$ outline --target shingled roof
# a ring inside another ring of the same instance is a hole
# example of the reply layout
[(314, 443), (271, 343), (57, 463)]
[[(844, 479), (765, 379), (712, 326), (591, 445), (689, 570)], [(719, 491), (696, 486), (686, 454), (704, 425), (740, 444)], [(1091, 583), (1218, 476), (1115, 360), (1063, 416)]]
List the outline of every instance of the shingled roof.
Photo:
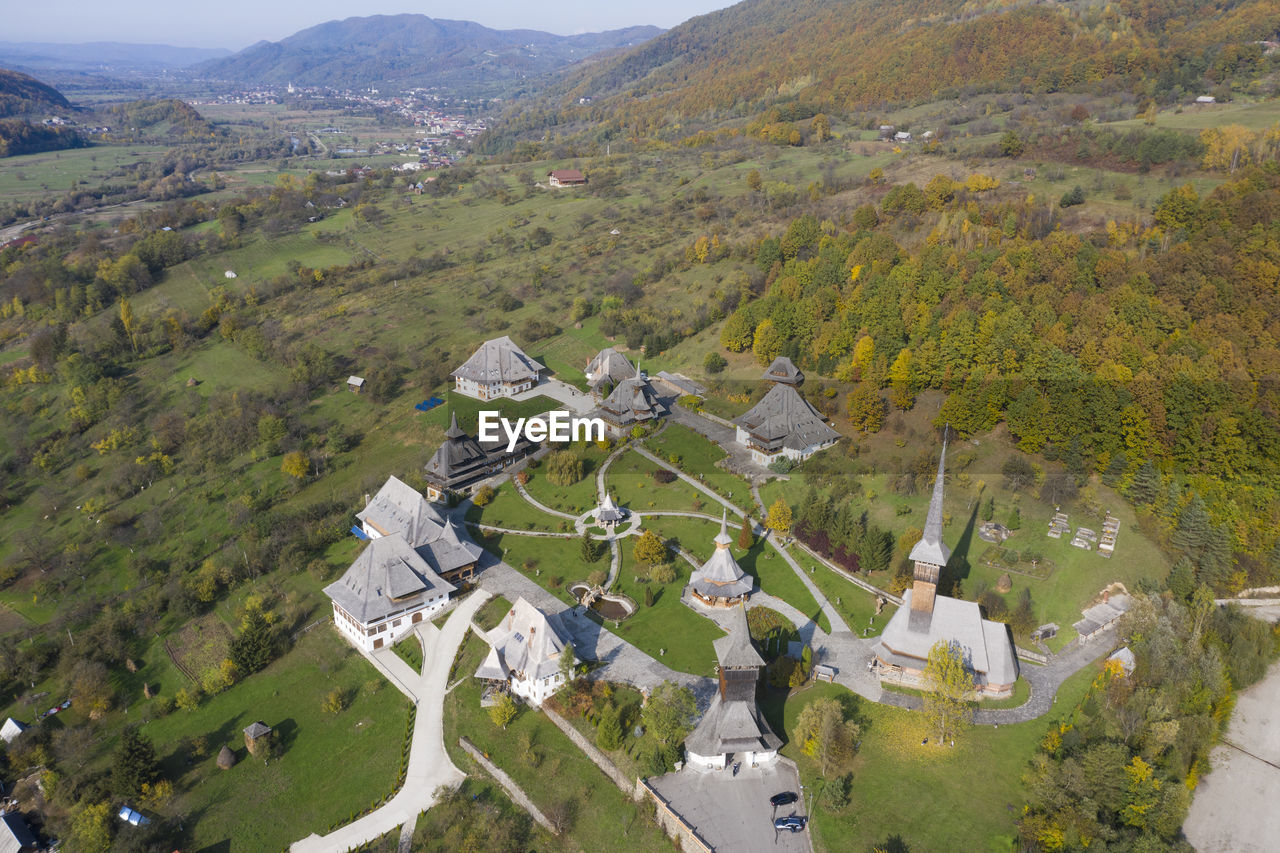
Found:
[(543, 367), (531, 358), (506, 335), (483, 343), (467, 361), (453, 372), (451, 376), (485, 383), (504, 382), (513, 383), (532, 379), (536, 381)]
[(585, 369), (584, 373), (592, 389), (596, 390), (606, 384), (616, 385), (623, 380), (637, 376), (637, 369), (624, 355), (613, 348), (608, 348), (600, 351), (591, 361)]
[(456, 588), (440, 577), (415, 549), (401, 537), (392, 535), (371, 540), (340, 579), (324, 589), (325, 593), (354, 619), (366, 625), (383, 620), (394, 612), (412, 607), (431, 597), (451, 592)]
[(909, 556), (910, 561), (935, 565), (941, 567), (946, 565), (952, 552), (943, 540), (943, 509), (946, 442), (944, 440), (930, 503), (922, 537), (914, 546)]
[(756, 406), (732, 422), (744, 429), (755, 439), (773, 449), (773, 445), (801, 451), (813, 446), (833, 442), (839, 438), (839, 433), (829, 426), (821, 414), (799, 394), (794, 387), (784, 384), (775, 384)]
[(400, 535), (415, 546), (438, 536), (444, 522), (438, 511), (416, 490), (394, 476), (390, 476), (378, 493), (357, 516), (359, 520), (371, 526), (384, 536)]
[(560, 623), (559, 614), (548, 616), (520, 596), (496, 628), (489, 632), (491, 652), (476, 673), (477, 678), (500, 680), (511, 674), (524, 679), (539, 680), (555, 675), (560, 669), (560, 657), (566, 645), (568, 634)]
[(730, 626), (727, 635), (714, 641), (713, 644), (720, 666), (724, 668), (763, 667), (765, 662), (756, 650), (751, 641), (745, 604), (729, 609)]
[(619, 426), (624, 426), (654, 419), (668, 414), (668, 408), (657, 395), (648, 381), (638, 376), (620, 381), (610, 395), (593, 414)]
[(732, 555), (731, 548), (733, 540), (728, 533), (726, 520), (722, 516), (722, 525), (719, 533), (714, 540), (716, 547), (711, 557), (700, 567), (693, 571), (690, 582), (691, 588), (704, 598), (731, 598), (752, 592), (753, 579), (745, 574)]
[(910, 621), (912, 589), (903, 592), (904, 601), (890, 620), (875, 647), (876, 655), (887, 662), (914, 669), (923, 669), (931, 648), (939, 641), (954, 642), (959, 645), (967, 667), (977, 675), (980, 683), (1011, 684), (1017, 679), (1017, 665), (1006, 625), (981, 618), (979, 604), (940, 595), (935, 596), (931, 618), (923, 631), (913, 629)]
[(804, 381), (803, 374), (787, 356), (779, 356), (770, 364), (762, 376), (762, 379), (784, 384), (797, 385)]

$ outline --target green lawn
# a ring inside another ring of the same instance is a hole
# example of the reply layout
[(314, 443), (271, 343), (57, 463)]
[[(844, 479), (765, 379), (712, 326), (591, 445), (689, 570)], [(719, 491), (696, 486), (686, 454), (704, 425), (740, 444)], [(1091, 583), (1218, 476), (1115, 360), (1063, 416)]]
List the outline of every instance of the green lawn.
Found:
[[(814, 620), (825, 631), (831, 631), (829, 621), (808, 589), (784, 560), (762, 540), (757, 538), (750, 549), (744, 551), (736, 547), (738, 526), (731, 524), (728, 530), (736, 542), (732, 547), (735, 558), (744, 572), (756, 578), (762, 590), (783, 600)], [(666, 539), (676, 538), (683, 547), (701, 561), (709, 559), (715, 547), (713, 540), (719, 531), (719, 524), (705, 520), (675, 517), (654, 517), (645, 521), (645, 526), (652, 528)], [(690, 568), (685, 561), (679, 560), (681, 572)]]
[(753, 504), (748, 483), (740, 477), (716, 467), (715, 463), (725, 458), (726, 454), (721, 448), (701, 435), (679, 424), (669, 423), (665, 429), (645, 442), (651, 452), (670, 463), (672, 454), (679, 457), (678, 467), (745, 511), (753, 512)]
[[(648, 807), (632, 802), (543, 714), (524, 706), (505, 731), (495, 726), (479, 704), (481, 685), (475, 678), (466, 678), (446, 697), (444, 710), (445, 744), (454, 763), (469, 774), (485, 778), (484, 772), (458, 745), (459, 736), (466, 736), (501, 769), (506, 772), (544, 813), (564, 803), (572, 816), (569, 831), (547, 849), (570, 851), (622, 850), (646, 853), (671, 850), (671, 844), (662, 832), (644, 816)], [(488, 647), (470, 632), (459, 654), (457, 672), (474, 673)]]
[(810, 577), (845, 621), (849, 628), (858, 636), (876, 636), (881, 632), (896, 610), (896, 605), (886, 604), (879, 616), (875, 615), (875, 596), (812, 559), (809, 555), (793, 545), (789, 550), (796, 562), (807, 571), (812, 568)]
[(482, 508), (473, 506), (468, 509), (467, 520), (510, 529), (550, 531), (558, 530), (563, 519), (548, 514), (535, 507), (519, 494), (514, 485), (508, 482), (498, 487), (494, 499)]
[[(638, 610), (634, 615), (615, 626), (612, 622), (605, 622), (607, 628), (672, 669), (697, 675), (712, 675), (717, 659), (711, 643), (725, 634), (711, 620), (695, 612), (680, 601), (682, 591), (689, 578), (690, 566), (681, 559), (673, 563), (677, 573), (675, 581), (666, 585), (635, 580), (634, 561), (630, 551), (631, 542), (624, 540), (622, 550), (623, 557), (618, 579), (612, 590), (629, 596), (637, 602)], [(651, 608), (644, 605), (646, 584), (654, 591), (655, 601)]]
[[(1062, 684), (1054, 714), (1026, 723), (996, 727), (976, 726), (959, 736), (954, 747), (920, 743), (929, 733), (924, 716), (917, 713), (861, 700), (839, 685), (815, 683), (785, 699), (770, 693), (764, 707), (771, 725), (791, 732), (803, 707), (817, 697), (831, 697), (852, 703), (863, 722), (861, 747), (852, 767), (851, 804), (835, 814), (819, 803), (812, 807), (811, 829), (817, 851), (862, 851), (898, 833), (911, 851), (983, 850), (1004, 851), (1014, 849), (1015, 822), (1026, 795), (1021, 778), (1051, 720), (1067, 718), (1086, 692), (1096, 671), (1088, 667)], [(802, 753), (795, 742), (787, 742), (782, 753), (798, 762), (806, 790), (817, 791), (823, 782), (812, 759)], [(923, 811), (929, 819), (906, 819)]]
[(396, 654), (416, 673), (421, 673), (423, 664), (422, 645), (416, 633), (411, 633), (398, 642), (392, 647)]
[(553, 509), (577, 515), (589, 510), (597, 505), (596, 477), (600, 467), (608, 455), (608, 451), (603, 451), (594, 444), (576, 443), (563, 448), (578, 455), (583, 461), (583, 477), (573, 484), (562, 486), (551, 483), (546, 475), (547, 467), (545, 457), (540, 466), (529, 471), (531, 478), (525, 488), (535, 499)]
[(709, 512), (713, 514), (716, 510), (710, 498), (679, 478), (668, 484), (660, 484), (653, 479), (653, 471), (660, 470), (658, 466), (634, 452), (625, 452), (609, 466), (606, 479), (608, 486), (618, 503), (635, 511), (643, 512), (649, 510), (688, 510)]
[[(313, 832), (324, 833), (390, 794), (398, 776), (409, 708), (405, 699), (331, 629), (321, 626), (303, 636), (294, 651), (268, 668), (203, 703), (195, 712), (177, 711), (146, 723), (143, 730), (153, 741), (178, 794), (168, 811), (182, 815), (192, 838), (192, 849), (278, 850)], [(241, 729), (258, 719), (273, 727), (284, 746), (282, 758), (266, 763), (248, 758)], [(321, 710), (325, 698), (334, 688), (349, 691), (352, 704), (336, 716)], [(221, 772), (214, 764), (216, 756), (223, 744), (231, 746), (239, 761), (233, 769)], [(203, 738), (204, 756), (195, 755), (186, 738)]]
[(484, 630), (492, 630), (511, 609), (512, 603), (502, 596), (495, 596), (486, 601), (473, 617), (473, 621)]

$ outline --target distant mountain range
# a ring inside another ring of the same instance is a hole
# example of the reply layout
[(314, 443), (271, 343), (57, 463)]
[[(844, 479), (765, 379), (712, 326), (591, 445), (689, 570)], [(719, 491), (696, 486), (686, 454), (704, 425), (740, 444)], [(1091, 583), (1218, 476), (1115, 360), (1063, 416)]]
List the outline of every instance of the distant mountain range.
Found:
[(0, 65), (16, 66), (35, 71), (120, 72), (155, 72), (167, 69), (181, 69), (201, 62), (229, 56), (231, 51), (224, 49), (193, 48), (164, 45), (101, 42), (74, 44), (42, 43), (23, 43), (0, 41)]
[(278, 42), (260, 42), (232, 56), (207, 61), (193, 67), (191, 73), (203, 78), (246, 84), (293, 84), (351, 88), (381, 85), (434, 87), (479, 95), (491, 95), (511, 88), (513, 82), (551, 72), (601, 52), (636, 46), (664, 32), (655, 26), (640, 26), (600, 33), (565, 36), (530, 30), (494, 30), (472, 22), (433, 19), (422, 15), (406, 14), (391, 16), (353, 17), (308, 28)]

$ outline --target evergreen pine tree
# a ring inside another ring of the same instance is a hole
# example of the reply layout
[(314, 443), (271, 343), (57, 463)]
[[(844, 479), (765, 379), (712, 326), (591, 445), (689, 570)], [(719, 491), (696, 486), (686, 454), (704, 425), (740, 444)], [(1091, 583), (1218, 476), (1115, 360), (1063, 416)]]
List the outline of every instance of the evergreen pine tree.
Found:
[(596, 742), (601, 749), (608, 750), (618, 749), (623, 743), (623, 733), (617, 709), (610, 702), (602, 709), (597, 727)]
[(1173, 549), (1189, 558), (1194, 562), (1199, 560), (1210, 538), (1211, 523), (1204, 502), (1198, 494), (1193, 494), (1191, 500), (1178, 516), (1176, 527), (1169, 541)]
[(1122, 451), (1117, 451), (1111, 458), (1107, 466), (1102, 475), (1102, 481), (1106, 486), (1114, 488), (1123, 476), (1128, 466), (1128, 460), (1126, 454)]
[(982, 520), (988, 522), (992, 521), (995, 509), (994, 504), (994, 496), (989, 495), (982, 503), (981, 514)]
[(1011, 530), (1016, 530), (1020, 529), (1021, 523), (1021, 519), (1020, 508), (1016, 504), (1012, 506), (1009, 514), (1006, 525)]
[(246, 675), (259, 671), (269, 663), (273, 655), (274, 637), (273, 627), (267, 616), (256, 603), (250, 602), (246, 607), (246, 611), (242, 622), (240, 635), (233, 639), (229, 648), (229, 654), (238, 671)]
[(737, 546), (741, 549), (745, 550), (751, 547), (754, 540), (749, 519), (744, 517), (739, 533), (737, 541)]
[(871, 527), (862, 538), (862, 567), (867, 571), (871, 572), (885, 570), (891, 565), (894, 543), (892, 534), (877, 527)]
[(601, 545), (594, 540), (589, 533), (584, 532), (581, 539), (581, 548), (580, 552), (581, 558), (585, 563), (591, 564), (597, 562), (602, 555), (602, 550)]
[(1147, 460), (1136, 472), (1127, 492), (1128, 496), (1137, 506), (1150, 506), (1160, 492), (1161, 482), (1160, 474), (1151, 461)]
[(140, 733), (136, 725), (130, 725), (123, 730), (112, 771), (113, 788), (121, 795), (133, 797), (141, 793), (143, 784), (153, 784), (160, 776), (159, 765), (151, 739)]
[(650, 586), (646, 584), (645, 591), (645, 597), (644, 599), (646, 607), (652, 607), (655, 602), (655, 596)]

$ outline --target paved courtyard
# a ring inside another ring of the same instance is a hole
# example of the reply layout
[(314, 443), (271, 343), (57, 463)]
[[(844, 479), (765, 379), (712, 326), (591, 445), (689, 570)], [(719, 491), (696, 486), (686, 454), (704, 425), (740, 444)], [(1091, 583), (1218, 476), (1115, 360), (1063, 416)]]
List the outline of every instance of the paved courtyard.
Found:
[(1275, 807), (1280, 798), (1280, 664), (1273, 664), (1264, 680), (1240, 694), (1224, 741), (1211, 752), (1212, 771), (1199, 781), (1184, 827), (1185, 835), (1199, 853), (1262, 853), (1276, 850), (1280, 832), (1280, 811)]
[(786, 790), (802, 794), (794, 764), (778, 759), (770, 766), (754, 769), (743, 766), (735, 778), (729, 769), (718, 771), (702, 771), (687, 766), (680, 771), (649, 780), (651, 784), (681, 817), (715, 850), (736, 853), (809, 853), (812, 849), (808, 829), (802, 832), (775, 832), (772, 822), (775, 817), (806, 814), (803, 801), (775, 809), (769, 803), (769, 797)]

